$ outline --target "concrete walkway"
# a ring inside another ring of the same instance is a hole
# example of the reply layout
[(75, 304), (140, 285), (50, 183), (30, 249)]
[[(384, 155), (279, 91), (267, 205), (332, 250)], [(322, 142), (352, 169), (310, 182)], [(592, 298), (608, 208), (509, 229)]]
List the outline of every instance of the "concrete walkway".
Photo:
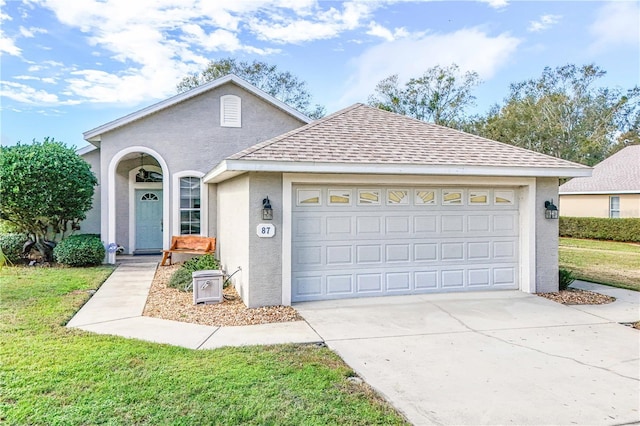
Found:
[(100, 288), (68, 323), (67, 327), (103, 334), (114, 335), (195, 349), (212, 349), (227, 346), (264, 345), (292, 343), (313, 343), (322, 341), (319, 335), (304, 321), (246, 326), (224, 327), (207, 326), (142, 316), (158, 262), (143, 258), (137, 261), (123, 261)]

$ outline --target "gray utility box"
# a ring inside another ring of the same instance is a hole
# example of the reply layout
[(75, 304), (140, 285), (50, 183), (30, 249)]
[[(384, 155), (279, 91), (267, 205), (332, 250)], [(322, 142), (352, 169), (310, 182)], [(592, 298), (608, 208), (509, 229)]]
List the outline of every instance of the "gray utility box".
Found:
[(193, 295), (194, 304), (201, 304), (199, 303), (212, 304), (222, 302), (222, 293), (224, 272), (218, 270), (200, 270), (192, 273)]

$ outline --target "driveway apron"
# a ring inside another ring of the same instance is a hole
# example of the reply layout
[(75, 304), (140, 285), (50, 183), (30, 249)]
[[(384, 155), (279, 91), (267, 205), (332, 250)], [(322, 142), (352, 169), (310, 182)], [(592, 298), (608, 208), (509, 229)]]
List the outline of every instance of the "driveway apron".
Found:
[(380, 392), (415, 425), (482, 424), (626, 424), (640, 421), (640, 332), (602, 317), (532, 295), (515, 291), (371, 298), (303, 303), (294, 306), (317, 333), (367, 382)]

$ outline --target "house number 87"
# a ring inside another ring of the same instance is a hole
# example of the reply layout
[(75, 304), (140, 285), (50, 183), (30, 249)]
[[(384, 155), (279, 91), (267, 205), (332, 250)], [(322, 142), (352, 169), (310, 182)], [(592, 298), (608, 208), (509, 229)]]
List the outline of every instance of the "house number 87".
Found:
[(270, 238), (274, 236), (275, 234), (275, 226), (272, 224), (258, 224), (256, 231), (258, 237), (263, 238)]

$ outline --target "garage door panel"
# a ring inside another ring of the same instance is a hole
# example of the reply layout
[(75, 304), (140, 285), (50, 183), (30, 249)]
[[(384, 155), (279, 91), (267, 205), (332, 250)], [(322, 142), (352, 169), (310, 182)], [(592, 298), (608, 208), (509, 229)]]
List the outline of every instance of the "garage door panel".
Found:
[(414, 251), (414, 256), (413, 260), (417, 262), (430, 261), (438, 261), (438, 244), (434, 242), (435, 243), (415, 243), (413, 253)]
[(386, 273), (386, 288), (387, 292), (391, 293), (398, 292), (402, 292), (402, 294), (405, 294), (411, 290), (411, 274), (408, 272), (397, 272), (393, 273)]
[(356, 227), (358, 235), (369, 234), (374, 234), (378, 236), (382, 235), (382, 217), (362, 216), (357, 216), (356, 219)]
[(443, 234), (452, 233), (460, 233), (464, 232), (464, 216), (460, 215), (447, 215), (445, 216), (441, 216), (441, 231)]
[(327, 258), (326, 262), (328, 266), (338, 265), (340, 266), (349, 265), (353, 263), (353, 245), (328, 245), (326, 248)]
[(352, 235), (352, 217), (348, 216), (339, 216), (335, 217), (326, 217), (326, 232), (328, 236), (332, 236), (336, 235), (344, 238), (345, 235)]
[(340, 296), (354, 294), (353, 275), (349, 274), (343, 274), (341, 275), (327, 275), (326, 280), (327, 289), (326, 294), (329, 295), (333, 295)]
[(382, 261), (382, 244), (375, 244), (373, 245), (356, 245), (356, 262), (360, 264), (381, 263)]
[[(328, 205), (328, 188), (320, 189), (320, 203), (315, 205), (294, 204), (292, 222), (292, 301), (300, 301), (402, 294), (518, 288), (519, 215), (515, 190), (446, 190), (463, 194), (459, 203), (443, 205), (441, 190), (435, 190), (435, 200), (430, 204), (417, 204), (412, 196), (425, 192), (414, 188), (387, 188), (409, 194), (402, 197), (402, 203), (387, 203), (387, 189), (379, 187), (382, 198), (378, 204), (359, 204), (356, 199), (350, 204)], [(510, 202), (495, 202), (496, 192), (510, 197)], [(351, 188), (351, 194), (359, 194), (363, 189)], [(473, 204), (470, 197), (472, 193), (476, 195)], [(341, 193), (349, 192), (347, 187)]]
[(356, 279), (357, 285), (356, 291), (359, 293), (382, 293), (382, 273), (361, 273), (363, 274), (358, 274)]
[(385, 258), (386, 262), (407, 262), (411, 261), (410, 252), (410, 244), (388, 244), (385, 246), (386, 254)]
[(414, 234), (423, 236), (436, 234), (437, 230), (437, 218), (434, 213), (433, 215), (424, 215), (414, 216)]

